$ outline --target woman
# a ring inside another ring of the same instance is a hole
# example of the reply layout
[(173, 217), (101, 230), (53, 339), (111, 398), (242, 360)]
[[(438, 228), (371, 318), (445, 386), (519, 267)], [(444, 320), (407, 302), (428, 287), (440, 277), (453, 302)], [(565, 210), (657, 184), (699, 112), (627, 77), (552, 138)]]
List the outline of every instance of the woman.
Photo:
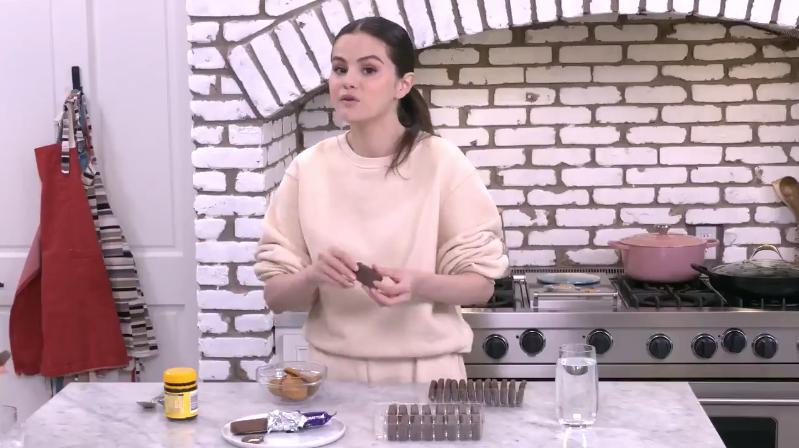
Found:
[[(309, 346), (309, 359), (327, 365), (329, 379), (373, 383), (424, 382), (440, 378), (466, 378), (462, 354), (471, 350), (473, 334), (461, 316), (460, 305), (485, 303), (493, 294), (493, 280), (503, 276), (508, 266), (501, 239), (502, 230), (500, 216), (479, 175), (458, 147), (434, 135), (428, 109), (420, 93), (413, 88), (415, 49), (405, 29), (386, 19), (375, 17), (355, 21), (342, 29), (334, 41), (329, 91), (336, 114), (351, 126), (348, 133), (321, 142), (298, 155), (287, 169), (282, 182), (271, 197), (258, 250), (256, 272), (265, 283), (265, 299), (273, 312), (310, 310), (304, 330)], [(376, 270), (385, 277), (370, 288), (355, 281), (359, 262)]]

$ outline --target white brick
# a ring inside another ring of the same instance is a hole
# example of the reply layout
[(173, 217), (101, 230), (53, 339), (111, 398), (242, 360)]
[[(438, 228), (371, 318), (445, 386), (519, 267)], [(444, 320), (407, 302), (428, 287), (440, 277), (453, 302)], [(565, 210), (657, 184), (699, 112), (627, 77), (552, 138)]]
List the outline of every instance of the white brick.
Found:
[(599, 226), (612, 225), (616, 222), (616, 211), (612, 209), (557, 209), (555, 215), (555, 221), (558, 226), (571, 227)]
[(620, 218), (623, 223), (628, 224), (634, 224), (653, 225), (657, 224), (672, 225), (679, 223), (682, 219), (682, 215), (679, 211), (668, 208), (624, 208), (620, 210)]
[(705, 164), (716, 165), (720, 163), (722, 158), (722, 147), (665, 147), (660, 149), (660, 163), (666, 165), (701, 165)]
[(547, 169), (512, 169), (498, 172), (498, 176), (502, 178), (502, 184), (505, 186), (545, 186), (554, 185), (557, 183), (555, 171)]
[[(512, 33), (508, 30), (489, 30), (477, 33), (476, 35), (473, 31), (467, 31), (468, 36), (463, 36), (460, 40), (461, 44), (472, 45), (501, 45), (510, 43), (512, 40)], [(475, 1), (470, 1), (476, 5), (473, 7), (474, 14), (469, 13), (469, 21), (475, 21), (479, 23), (481, 19)], [(464, 0), (457, 0), (461, 10), (461, 4)], [(464, 24), (464, 30), (468, 27)], [(482, 29), (481, 25), (478, 26)]]
[[(284, 104), (290, 103), (299, 98), (301, 94), (300, 88), (296, 84), (289, 71), (288, 66), (284, 63), (281, 55), (278, 50), (271, 34), (264, 34), (257, 37), (250, 42), (252, 49), (264, 70), (280, 100)], [(250, 80), (255, 84), (257, 78), (253, 76)], [(243, 56), (247, 54), (242, 53), (242, 60), (244, 60)]]
[(693, 53), (695, 59), (702, 60), (708, 60), (713, 61), (735, 59), (742, 59), (747, 58), (755, 54), (757, 48), (753, 45), (748, 43), (717, 43), (719, 44), (699, 45), (695, 45)]
[(209, 360), (201, 359), (199, 362), (199, 371), (198, 375), (202, 381), (219, 381), (228, 379), (230, 375), (230, 361), (214, 360)]
[(265, 11), (268, 15), (275, 16), (280, 16), (300, 8), (312, 2), (314, 0), (265, 0)]
[(589, 63), (620, 62), (622, 59), (622, 47), (617, 45), (593, 45), (591, 46), (569, 46), (561, 47), (559, 51), (559, 62), (564, 63)]
[(747, 259), (747, 249), (744, 247), (726, 247), (723, 249), (722, 262), (725, 263), (731, 263), (736, 262), (743, 261)]
[(198, 313), (198, 327), (202, 333), (217, 334), (222, 334), (228, 332), (228, 324), (227, 320), (223, 320), (222, 316), (218, 313)]
[(533, 231), (528, 234), (528, 244), (532, 246), (581, 246), (589, 244), (589, 233), (587, 230), (575, 229), (554, 229), (542, 231)]
[(490, 189), (489, 194), (496, 205), (500, 206), (519, 205), (524, 203), (525, 198), (522, 190), (504, 190)]
[(195, 167), (200, 168), (228, 168), (251, 169), (260, 168), (264, 166), (263, 150), (259, 148), (241, 148), (219, 147), (203, 147), (197, 149), (192, 152), (192, 162)]
[(561, 193), (558, 193), (545, 190), (531, 190), (527, 196), (527, 202), (531, 205), (535, 206), (556, 205), (587, 205), (589, 202), (589, 193), (585, 190), (568, 190)]
[(229, 42), (238, 42), (264, 29), (274, 23), (274, 20), (270, 19), (265, 19), (263, 20), (233, 21), (224, 23), (223, 34), (224, 38)]
[(531, 160), (533, 165), (544, 166), (557, 166), (561, 164), (572, 166), (582, 166), (591, 161), (591, 150), (587, 148), (541, 148), (532, 150)]
[(195, 235), (197, 239), (204, 240), (217, 240), (225, 228), (226, 223), (224, 219), (208, 218), (206, 219), (195, 219)]
[(492, 182), (491, 177), (492, 172), (488, 169), (482, 169), (477, 171), (481, 180), (485, 186), (490, 186)]
[(770, 63), (756, 63), (737, 66), (730, 68), (729, 77), (737, 79), (775, 79), (784, 77), (790, 74), (791, 70), (791, 64), (784, 62), (774, 62)]
[(266, 197), (234, 196), (225, 196), (217, 195), (213, 196), (205, 195), (196, 195), (194, 205), (195, 210), (198, 214), (210, 217), (239, 215), (240, 216), (263, 215), (265, 211), (266, 201)]
[(227, 266), (213, 265), (215, 266), (203, 265), (198, 265), (196, 269), (196, 280), (199, 285), (208, 286), (224, 286), (229, 284), (229, 270)]
[(601, 186), (610, 186), (621, 185), (623, 180), (623, 170), (620, 168), (575, 168), (571, 169), (564, 169), (560, 172), (563, 184), (570, 187)]
[(199, 144), (221, 144), (224, 127), (220, 126), (196, 126), (192, 128), (191, 135), (194, 141)]
[(509, 250), (509, 261), (512, 266), (554, 266), (556, 263), (556, 252), (553, 250)]
[(485, 106), (489, 105), (488, 95), (490, 91), (481, 89), (449, 89), (445, 90), (439, 89), (435, 89), (431, 91), (431, 103), (436, 106), (443, 107), (481, 106)]
[(619, 106), (602, 106), (597, 109), (596, 114), (596, 119), (598, 123), (650, 123), (657, 120), (658, 113), (658, 109), (653, 107)]
[(461, 147), (470, 146), (483, 146), (488, 144), (489, 138), (489, 133), (485, 129), (479, 128), (443, 128), (436, 131), (442, 137), (449, 140), (456, 145)]
[[(435, 41), (435, 34), (426, 3), (422, 0), (404, 0), (404, 4), (407, 18), (411, 29), (414, 42), (416, 48), (425, 48), (431, 46)], [(366, 4), (370, 4), (372, 0), (361, 0)]]
[(369, 17), (373, 17), (375, 14), (372, 3), (367, 0), (348, 0), (349, 5), (354, 19), (356, 20)]
[(491, 108), (489, 109), (472, 109), (468, 111), (467, 120), (467, 125), (472, 126), (486, 126), (509, 125), (519, 125), (526, 124), (527, 118), (527, 111), (522, 108)]
[(230, 337), (202, 338), (199, 341), (200, 352), (205, 356), (211, 357), (232, 358), (255, 357), (264, 357), (272, 355), (273, 345), (273, 340), (271, 334), (268, 338)]
[(252, 58), (246, 50), (244, 46), (237, 46), (232, 49), (229, 54), (230, 65), (233, 70), (252, 100), (255, 107), (262, 116), (269, 116), (278, 110), (279, 106), (258, 70)]
[(653, 148), (641, 147), (634, 148), (622, 147), (609, 147), (605, 148), (595, 148), (595, 155), (597, 164), (603, 166), (630, 165), (653, 165), (658, 163), (658, 157), (657, 150)]
[(255, 15), (259, 13), (260, 4), (260, 0), (227, 0), (223, 2), (215, 0), (186, 0), (186, 9), (189, 16), (242, 16)]
[(430, 111), (432, 124), (437, 127), (440, 126), (458, 126), (460, 122), (460, 111), (456, 108), (431, 108)]
[(593, 194), (593, 199), (596, 204), (603, 205), (634, 204), (648, 204), (654, 202), (655, 196), (655, 188), (595, 188)]
[(525, 41), (529, 43), (572, 42), (578, 42), (586, 40), (589, 36), (589, 32), (587, 26), (577, 25), (572, 26), (551, 26), (543, 29), (527, 30), (525, 33)]
[(616, 250), (610, 249), (590, 249), (586, 248), (573, 251), (566, 251), (565, 255), (572, 263), (580, 265), (589, 265), (593, 266), (598, 265), (612, 265), (618, 263), (619, 260), (619, 256)]
[(644, 41), (652, 41), (656, 39), (658, 34), (658, 29), (657, 25), (601, 25), (594, 28), (595, 37), (598, 41), (605, 42), (621, 42)]
[(563, 144), (609, 144), (618, 142), (620, 138), (620, 132), (614, 127), (599, 127), (577, 126), (569, 126), (560, 130), (560, 139)]
[(773, 187), (769, 186), (770, 187), (730, 187), (725, 189), (725, 199), (728, 203), (735, 204), (768, 203), (777, 203), (781, 202)]
[(231, 145), (258, 145), (265, 143), (262, 128), (258, 126), (241, 126), (233, 124), (228, 126), (228, 138)]
[(664, 77), (673, 77), (688, 81), (705, 81), (718, 80), (724, 78), (724, 66), (720, 64), (713, 64), (709, 65), (668, 65), (662, 67), (662, 73)]
[(591, 122), (592, 115), (590, 109), (583, 107), (533, 107), (530, 112), (530, 123), (536, 125), (561, 124), (587, 124)]
[(546, 127), (535, 127), (531, 128), (520, 128), (498, 129), (495, 131), (494, 140), (496, 145), (500, 146), (550, 145), (555, 144), (555, 132), (554, 128)]
[(278, 40), (296, 76), (299, 83), (304, 91), (308, 92), (318, 87), (321, 82), (321, 75), (312, 61), (309, 56), (308, 51), (302, 41), (299, 34), (290, 21), (283, 21), (276, 26), (274, 33)]
[(791, 142), (799, 142), (799, 126), (760, 126), (758, 129), (758, 134), (759, 138), (762, 143)]
[(687, 182), (688, 176), (686, 168), (670, 167), (668, 168), (633, 168), (627, 169), (626, 176), (626, 182), (633, 185), (673, 184), (681, 184)]
[(694, 101), (701, 102), (721, 103), (730, 102), (739, 102), (751, 100), (753, 96), (752, 86), (745, 84), (739, 84), (735, 85), (691, 85), (692, 97)]
[(726, 111), (726, 121), (731, 122), (774, 122), (785, 121), (787, 118), (787, 107), (783, 105), (766, 105), (746, 104), (744, 105), (727, 106)]
[(782, 241), (780, 229), (771, 227), (745, 227), (741, 228), (729, 228), (724, 231), (723, 241), (726, 246), (741, 245), (780, 244)]
[(682, 106), (665, 106), (662, 111), (662, 118), (665, 123), (688, 123), (711, 122), (717, 122), (722, 120), (722, 111), (720, 107), (709, 105), (686, 105)]
[(494, 98), (493, 105), (498, 106), (516, 106), (520, 105), (529, 106), (534, 106), (549, 105), (554, 103), (556, 94), (555, 89), (543, 88), (497, 88), (494, 93)]
[(190, 91), (202, 95), (209, 95), (211, 92), (211, 88), (216, 85), (216, 75), (190, 75), (188, 84)]
[(449, 48), (447, 49), (430, 49), (422, 51), (418, 56), (420, 64), (425, 65), (455, 65), (474, 64), (478, 63), (480, 59), (480, 55), (478, 51), (472, 48)]
[(196, 255), (197, 261), (205, 263), (249, 263), (255, 261), (255, 254), (257, 246), (255, 242), (217, 241), (196, 242)]
[(188, 41), (195, 43), (210, 43), (216, 41), (220, 26), (218, 22), (195, 22), (188, 25), (187, 28)]
[(754, 28), (747, 25), (738, 25), (730, 27), (730, 36), (734, 38), (751, 39), (770, 39), (776, 37), (776, 35), (772, 33)]
[(593, 68), (593, 81), (597, 83), (642, 83), (649, 82), (655, 79), (658, 74), (658, 70), (656, 66), (648, 65), (628, 65), (624, 66), (597, 66)]
[(524, 242), (524, 233), (520, 231), (514, 230), (505, 230), (504, 232), (506, 244), (507, 248), (517, 248), (522, 246)]
[(544, 226), (548, 224), (547, 219), (547, 212), (540, 210), (534, 210), (535, 217), (533, 218), (528, 214), (520, 210), (506, 210), (502, 212), (502, 217), (503, 221), (507, 227), (519, 227), (540, 226)]
[(261, 237), (263, 229), (262, 219), (246, 218), (237, 218), (234, 223), (234, 234), (236, 238), (249, 239), (257, 239)]
[(245, 294), (237, 294), (230, 291), (222, 290), (202, 290), (197, 292), (197, 299), (198, 307), (203, 310), (235, 310), (258, 311), (266, 309), (264, 298), (263, 291), (252, 291)]
[(246, 314), (235, 317), (234, 324), (236, 331), (244, 333), (249, 332), (263, 332), (272, 330), (274, 323), (274, 314), (270, 312), (265, 314)]
[(616, 229), (597, 229), (593, 242), (597, 246), (608, 246), (609, 241), (617, 241), (630, 236), (646, 233), (648, 233), (646, 229), (640, 228), (620, 228)]
[(322, 23), (322, 20), (316, 10), (310, 9), (297, 16), (296, 23), (306, 42), (310, 48), (314, 58), (319, 67), (320, 73), (323, 79), (328, 79), (332, 70), (330, 55), (332, 50), (332, 46)]
[(530, 2), (526, 0), (511, 0), (510, 4), (511, 14), (513, 26), (522, 26), (532, 24), (532, 6)]
[(629, 45), (627, 52), (627, 58), (634, 61), (639, 62), (670, 61), (680, 61), (685, 60), (688, 54), (688, 46), (684, 44), (650, 44), (646, 45)]
[(241, 265), (236, 267), (236, 277), (239, 284), (245, 286), (252, 286), (263, 287), (265, 283), (258, 279), (254, 271), (254, 265), (242, 266)]
[(721, 24), (699, 24), (691, 23), (689, 24), (678, 24), (674, 25), (674, 33), (668, 35), (668, 39), (673, 39), (685, 41), (701, 41), (722, 39), (726, 36), (727, 30), (725, 26)]
[(204, 172), (195, 172), (193, 176), (193, 185), (196, 190), (210, 192), (223, 192), (227, 190), (226, 179), (224, 172), (210, 171), (206, 171)]
[(257, 370), (259, 367), (267, 365), (267, 362), (260, 360), (240, 360), (239, 362), (241, 369), (245, 374), (247, 380), (252, 381), (257, 381)]
[(764, 57), (769, 58), (792, 58), (799, 57), (799, 48), (795, 49), (791, 49), (783, 50), (773, 45), (764, 45), (763, 50)]
[(719, 202), (720, 198), (719, 188), (713, 187), (664, 187), (659, 190), (658, 195), (658, 203), (665, 204), (714, 204)]
[(298, 119), (300, 127), (307, 128), (314, 128), (326, 126), (330, 123), (330, 117), (328, 111), (302, 111), (299, 115)]
[(790, 209), (784, 206), (774, 207), (760, 206), (756, 208), (755, 217), (755, 221), (759, 223), (776, 224), (791, 224), (796, 223), (796, 219)]
[(526, 161), (525, 150), (521, 148), (504, 148), (500, 149), (470, 150), (465, 152), (468, 160), (476, 167), (484, 167), (488, 166), (501, 167), (509, 167), (517, 165), (523, 165)]
[(545, 67), (534, 67), (526, 69), (526, 82), (530, 84), (545, 84), (568, 83), (576, 83), (591, 82), (592, 76), (590, 67), (576, 66), (549, 66)]
[(728, 125), (724, 126), (695, 126), (691, 128), (691, 141), (699, 143), (743, 143), (752, 141), (752, 130), (750, 126), (746, 125)]
[(455, 83), (450, 79), (448, 71), (446, 69), (432, 68), (417, 68), (414, 72), (414, 84), (418, 86), (451, 86)]
[(328, 109), (332, 108), (331, 103), (330, 97), (328, 93), (321, 93), (311, 98), (303, 105), (305, 109), (313, 110), (314, 109)]
[(680, 143), (684, 142), (687, 134), (686, 130), (682, 128), (674, 126), (640, 126), (638, 127), (633, 127), (628, 130), (626, 138), (629, 143), (634, 144), (663, 143)]
[[(458, 30), (456, 24), (452, 3), (442, 2), (431, 2), (430, 5), (433, 19), (435, 24), (436, 32), (439, 40), (445, 42), (455, 40), (458, 36)], [(376, 3), (382, 17), (397, 17), (392, 21), (402, 23), (402, 17), (399, 8), (392, 6), (396, 2), (380, 1)], [(386, 4), (391, 4), (391, 13), (387, 15)]]
[(783, 148), (779, 146), (765, 146), (761, 147), (727, 147), (725, 160), (732, 162), (742, 162), (748, 164), (757, 164), (784, 163), (788, 162), (788, 158)]
[(687, 211), (685, 215), (685, 220), (686, 224), (738, 224), (748, 222), (750, 218), (748, 208), (715, 208), (713, 209), (692, 209)]
[(524, 69), (520, 67), (494, 67), (490, 68), (463, 68), (459, 70), (459, 83), (470, 85), (494, 85), (520, 83), (524, 83)]
[(552, 49), (548, 47), (499, 47), (489, 49), (489, 61), (492, 65), (547, 64), (552, 62)]
[(190, 107), (193, 115), (207, 121), (225, 121), (249, 119), (255, 118), (254, 113), (246, 101), (242, 100), (218, 101), (203, 101), (195, 100), (190, 102)]
[(634, 86), (625, 88), (625, 98), (628, 103), (653, 103), (657, 104), (674, 103), (679, 103), (684, 102), (687, 98), (687, 92), (682, 87), (676, 86), (659, 86), (655, 87), (639, 86)]
[(791, 106), (791, 118), (799, 120), (799, 104), (793, 104), (795, 105)]
[(235, 190), (242, 193), (253, 192), (264, 192), (266, 189), (265, 180), (266, 180), (263, 172), (257, 172), (243, 171), (238, 173), (236, 177)]
[(749, 183), (753, 178), (750, 168), (740, 167), (726, 167), (702, 167), (691, 171), (691, 182), (698, 183)]
[(196, 69), (219, 69), (225, 67), (225, 60), (217, 48), (213, 47), (202, 47), (189, 50), (188, 55), (188, 61), (190, 66)]
[(618, 88), (609, 86), (605, 87), (585, 87), (563, 88), (560, 91), (560, 99), (563, 104), (570, 105), (603, 104), (614, 104), (620, 102), (622, 98)]

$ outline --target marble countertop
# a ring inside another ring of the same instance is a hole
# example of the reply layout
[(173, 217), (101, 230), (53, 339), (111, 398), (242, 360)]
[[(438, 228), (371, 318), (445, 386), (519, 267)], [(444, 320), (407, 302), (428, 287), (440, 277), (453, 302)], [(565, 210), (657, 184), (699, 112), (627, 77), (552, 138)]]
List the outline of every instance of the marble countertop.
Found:
[[(724, 448), (723, 443), (687, 383), (623, 382), (600, 382), (600, 408), (597, 423), (585, 431), (561, 429), (554, 414), (555, 382), (528, 383), (523, 406), (519, 408), (486, 408), (482, 441), (469, 442), (407, 442), (414, 447), (465, 446), (474, 448), (509, 447), (564, 448), (572, 447), (657, 448)], [(189, 422), (168, 422), (161, 407), (151, 411), (142, 410), (135, 402), (150, 399), (161, 391), (161, 383), (72, 383), (40, 409), (25, 422), (25, 448), (67, 448), (88, 447), (155, 448), (230, 447), (220, 436), (220, 428), (230, 420), (268, 411), (273, 407), (256, 383), (204, 383), (199, 386), (200, 413), (196, 421)], [(301, 406), (299, 410), (323, 410), (337, 413), (338, 418), (347, 425), (346, 434), (334, 446), (352, 448), (393, 446), (397, 443), (375, 440), (372, 424), (375, 403), (390, 401), (425, 401), (427, 385), (370, 386), (344, 383), (328, 383), (314, 402)]]

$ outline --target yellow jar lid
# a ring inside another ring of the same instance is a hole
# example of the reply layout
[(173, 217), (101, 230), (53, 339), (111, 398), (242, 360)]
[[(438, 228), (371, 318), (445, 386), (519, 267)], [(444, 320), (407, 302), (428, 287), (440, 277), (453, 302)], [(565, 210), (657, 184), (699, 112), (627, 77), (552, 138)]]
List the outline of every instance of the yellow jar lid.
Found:
[(186, 367), (177, 367), (168, 369), (164, 372), (163, 379), (164, 383), (179, 384), (191, 383), (197, 381), (197, 374), (195, 369)]

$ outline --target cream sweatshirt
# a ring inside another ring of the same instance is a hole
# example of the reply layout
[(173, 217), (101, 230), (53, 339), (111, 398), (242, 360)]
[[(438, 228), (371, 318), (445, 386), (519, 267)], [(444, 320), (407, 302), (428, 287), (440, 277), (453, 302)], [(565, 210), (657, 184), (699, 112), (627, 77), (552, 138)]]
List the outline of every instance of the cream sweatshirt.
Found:
[[(360, 262), (448, 275), (473, 272), (491, 279), (502, 278), (510, 262), (503, 251), (501, 221), (498, 211), (478, 173), (458, 147), (440, 137), (432, 136), (419, 142), (399, 170), (401, 177), (393, 171), (385, 175), (392, 157), (366, 158), (356, 154), (342, 135), (323, 141), (299, 154), (290, 164), (280, 184), (271, 197), (263, 223), (263, 235), (259, 242), (255, 272), (264, 282), (280, 274), (295, 273), (315, 260), (318, 254), (333, 246), (338, 247)], [(333, 286), (321, 286), (309, 312), (303, 332), (308, 343), (331, 354), (362, 358), (411, 358), (470, 352), (473, 338), (472, 331), (461, 315), (460, 307), (440, 303), (415, 301), (388, 307), (380, 305), (370, 298), (357, 282), (354, 288), (344, 289)]]

